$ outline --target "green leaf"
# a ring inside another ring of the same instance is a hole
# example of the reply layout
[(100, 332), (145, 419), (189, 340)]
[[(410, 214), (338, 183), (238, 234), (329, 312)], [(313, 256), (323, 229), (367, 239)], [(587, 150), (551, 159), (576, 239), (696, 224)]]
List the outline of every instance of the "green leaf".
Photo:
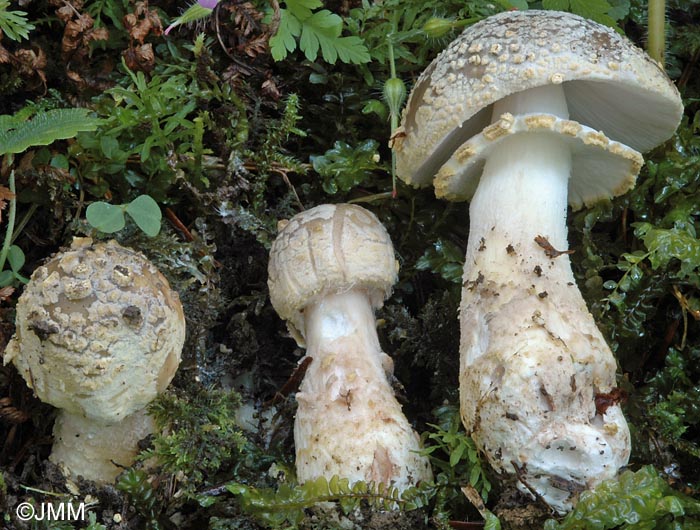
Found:
[(57, 140), (70, 138), (82, 131), (94, 131), (100, 123), (99, 119), (89, 116), (91, 110), (78, 108), (70, 109), (55, 109), (42, 113), (37, 114), (33, 119), (17, 124), (13, 129), (0, 131), (0, 155), (22, 152), (31, 146), (48, 145)]
[(501, 530), (501, 525), (500, 521), (497, 516), (487, 510), (482, 514), (485, 519), (485, 523), (483, 529), (486, 530)]
[(289, 52), (293, 52), (297, 46), (296, 39), (301, 33), (301, 24), (298, 19), (287, 10), (282, 8), (280, 16), (280, 22), (278, 30), (274, 36), (270, 38), (269, 43), (272, 57), (276, 61), (280, 61), (287, 57)]
[(683, 276), (688, 276), (700, 267), (700, 240), (684, 230), (675, 228), (669, 229), (654, 228), (650, 223), (637, 223), (635, 227), (635, 235), (642, 239), (650, 254), (649, 259), (653, 268), (657, 269), (668, 266), (669, 262), (674, 258), (680, 260), (680, 271)]
[(612, 8), (606, 0), (570, 0), (571, 12), (598, 22), (610, 26), (616, 26), (615, 21), (607, 14)]
[(5, 287), (12, 284), (15, 278), (13, 271), (9, 270), (2, 270), (4, 271), (0, 271), (0, 287)]
[(569, 9), (569, 0), (543, 0), (542, 5), (543, 9), (552, 10), (565, 11)]
[(332, 42), (340, 36), (342, 29), (342, 20), (338, 15), (334, 14), (327, 10), (321, 10), (305, 20), (302, 21), (302, 31), (299, 45), (300, 49), (304, 52), (307, 59), (312, 62), (316, 60), (319, 48), (321, 46), (324, 59), (332, 64), (337, 60), (337, 52), (333, 49)]
[(124, 212), (123, 207), (109, 204), (105, 202), (99, 201), (89, 205), (86, 210), (86, 218), (89, 224), (95, 228), (105, 233), (114, 233), (124, 228), (125, 224)]
[(62, 154), (57, 154), (52, 157), (50, 161), (50, 165), (55, 168), (66, 170), (70, 167), (68, 158)]
[(337, 141), (331, 149), (321, 156), (312, 156), (311, 161), (314, 168), (323, 178), (322, 188), (329, 194), (333, 194), (339, 191), (347, 191), (371, 178), (376, 170), (381, 169), (379, 164), (377, 151), (379, 144), (374, 139), (366, 140), (355, 147), (343, 142)]
[(605, 481), (594, 490), (583, 492), (575, 509), (561, 522), (550, 520), (544, 524), (544, 530), (574, 530), (647, 529), (657, 528), (656, 522), (676, 518), (680, 528), (697, 528), (698, 520), (683, 516), (700, 513), (700, 502), (673, 490), (652, 466), (646, 466), (636, 472), (626, 471), (619, 478)]
[(467, 446), (463, 444), (459, 444), (450, 454), (450, 467), (455, 467), (461, 460), (465, 450)]
[(613, 20), (617, 21), (621, 20), (628, 16), (630, 11), (631, 5), (630, 0), (610, 0), (611, 9), (608, 10), (608, 14)]
[(362, 114), (369, 114), (373, 113), (378, 116), (381, 121), (386, 121), (388, 117), (388, 109), (384, 102), (380, 100), (376, 99), (371, 99), (366, 101), (362, 109)]
[(19, 247), (15, 245), (11, 245), (8, 250), (7, 259), (9, 263), (10, 267), (13, 272), (18, 273), (24, 265), (25, 261), (25, 256), (23, 252)]
[(529, 6), (527, 0), (497, 0), (497, 3), (502, 6), (506, 10), (514, 9), (523, 10), (528, 10)]
[(288, 53), (293, 51), (297, 48), (296, 37), (300, 37), (299, 47), (309, 61), (316, 61), (320, 49), (323, 59), (333, 65), (339, 58), (342, 62), (354, 64), (362, 64), (370, 61), (370, 54), (362, 39), (356, 36), (341, 37), (343, 26), (343, 19), (338, 15), (326, 9), (315, 12), (311, 11), (323, 4), (314, 0), (295, 0), (287, 2), (288, 9), (281, 9), (280, 24), (277, 32), (270, 40), (270, 46), (273, 59), (277, 61), (284, 59)]
[(162, 215), (160, 208), (154, 199), (148, 195), (141, 195), (129, 203), (126, 207), (126, 211), (132, 218), (139, 228), (150, 237), (156, 236), (160, 231)]
[(113, 159), (119, 152), (119, 142), (115, 137), (111, 136), (102, 136), (100, 139), (100, 147), (104, 155), (109, 159)]
[(7, 9), (10, 5), (9, 0), (0, 0), (0, 28), (5, 36), (12, 40), (18, 41), (28, 38), (29, 32), (36, 28), (34, 25), (27, 21), (27, 13), (23, 11), (8, 11)]
[(433, 248), (428, 249), (416, 262), (416, 269), (421, 270), (429, 270), (441, 276), (447, 281), (455, 283), (462, 283), (463, 267), (463, 251), (455, 244), (446, 240), (440, 239), (434, 243)]
[(320, 0), (287, 0), (286, 4), (291, 14), (302, 21), (311, 16), (313, 10), (323, 6), (323, 2)]

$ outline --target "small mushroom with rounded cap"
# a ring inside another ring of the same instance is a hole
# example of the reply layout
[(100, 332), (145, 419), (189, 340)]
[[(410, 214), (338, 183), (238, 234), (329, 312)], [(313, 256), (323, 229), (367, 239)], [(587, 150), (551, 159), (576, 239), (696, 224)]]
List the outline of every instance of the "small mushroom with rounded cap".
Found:
[(352, 205), (321, 205), (296, 215), (281, 230), (271, 248), (268, 284), (272, 303), (278, 314), (287, 321), (289, 330), (300, 346), (307, 346), (306, 358), (311, 359), (296, 397), (298, 404), (294, 431), (297, 477), (301, 483), (320, 477), (331, 478), (336, 475), (353, 483), (359, 481), (392, 484), (400, 490), (432, 477), (427, 458), (419, 454), (419, 438), (406, 419), (387, 379), (393, 370), (392, 360), (381, 349), (375, 327), (374, 309), (381, 307), (396, 280), (398, 267), (389, 235), (375, 216), (361, 207)]
[(62, 467), (67, 475), (105, 483), (112, 482), (125, 466), (131, 465), (138, 452), (138, 441), (153, 432), (153, 422), (143, 408), (168, 386), (178, 367), (185, 336), (185, 319), (177, 293), (171, 290), (166, 279), (142, 254), (121, 246), (114, 241), (95, 243), (89, 238), (74, 238), (71, 248), (58, 253), (34, 272), (17, 304), (16, 332), (6, 350), (4, 363), (13, 363), (39, 399), (60, 409), (54, 428), (54, 442), (50, 460)]
[(414, 87), (404, 113), (402, 126), (393, 140), (399, 178), (419, 187), (433, 183), (437, 197), (455, 201), (470, 200), (470, 232), (464, 268), (461, 308), (460, 381), (461, 414), (464, 425), (497, 472), (517, 479), (521, 491), (535, 492), (560, 512), (571, 508), (579, 492), (615, 475), (630, 455), (630, 434), (618, 403), (597, 410), (595, 397), (615, 391), (616, 362), (575, 284), (568, 254), (566, 220), (567, 202), (575, 209), (624, 193), (633, 187), (643, 160), (638, 151), (648, 150), (672, 136), (684, 110), (677, 90), (660, 66), (614, 30), (565, 12), (533, 11), (499, 13), (468, 28), (427, 68)]

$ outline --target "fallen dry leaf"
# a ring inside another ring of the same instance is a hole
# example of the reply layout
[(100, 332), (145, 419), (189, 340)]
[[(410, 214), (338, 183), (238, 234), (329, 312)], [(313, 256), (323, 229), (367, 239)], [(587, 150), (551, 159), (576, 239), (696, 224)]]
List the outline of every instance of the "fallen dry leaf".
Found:
[(152, 71), (155, 65), (155, 56), (151, 42), (134, 47), (130, 46), (123, 54), (127, 66), (133, 71), (142, 71), (148, 73)]
[(163, 34), (163, 30), (161, 21), (156, 10), (149, 9), (147, 2), (137, 2), (135, 6), (134, 12), (125, 15), (123, 19), (124, 24), (131, 38), (143, 45), (146, 37), (150, 35), (159, 36)]
[(8, 201), (14, 198), (15, 194), (12, 193), (9, 188), (0, 185), (0, 222), (2, 222), (2, 211), (5, 207)]

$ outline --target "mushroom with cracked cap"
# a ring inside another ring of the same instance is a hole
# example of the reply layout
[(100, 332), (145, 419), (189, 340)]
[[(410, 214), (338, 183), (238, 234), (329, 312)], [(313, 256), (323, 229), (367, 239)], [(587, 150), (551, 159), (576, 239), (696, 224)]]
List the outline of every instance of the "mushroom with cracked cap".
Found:
[(112, 482), (121, 471), (121, 466), (131, 465), (138, 452), (138, 441), (153, 432), (153, 422), (143, 408), (170, 383), (178, 367), (185, 336), (185, 319), (177, 293), (171, 290), (166, 279), (142, 254), (121, 246), (114, 241), (95, 243), (89, 238), (74, 238), (72, 247), (56, 254), (34, 272), (17, 304), (16, 332), (5, 352), (4, 363), (13, 363), (39, 399), (60, 409), (54, 428), (54, 443), (50, 459), (61, 467), (67, 475), (105, 483)]
[(358, 205), (320, 205), (295, 216), (282, 228), (271, 248), (268, 285), (273, 306), (284, 320), (299, 345), (307, 348), (305, 359), (311, 359), (296, 397), (298, 404), (294, 430), (297, 477), (301, 483), (320, 477), (331, 478), (336, 475), (353, 483), (361, 481), (393, 485), (400, 490), (432, 478), (427, 458), (419, 454), (419, 439), (403, 414), (387, 378), (393, 371), (392, 359), (382, 352), (375, 327), (374, 309), (381, 307), (396, 280), (398, 267), (389, 235), (375, 216)]
[(464, 425), (497, 472), (517, 479), (520, 490), (537, 494), (561, 513), (571, 508), (579, 492), (613, 476), (628, 462), (631, 436), (618, 403), (596, 411), (595, 396), (610, 393), (616, 386), (616, 362), (575, 284), (569, 260), (566, 223), (567, 200), (574, 210), (623, 193), (633, 187), (644, 158), (637, 151), (646, 151), (672, 136), (684, 111), (677, 89), (658, 65), (616, 31), (570, 13), (533, 11), (499, 13), (468, 28), (426, 69), (413, 88), (399, 130), (393, 139), (398, 176), (416, 187), (433, 183), (437, 197), (455, 201), (470, 200), (470, 232), (465, 261), (460, 319), (460, 406)]

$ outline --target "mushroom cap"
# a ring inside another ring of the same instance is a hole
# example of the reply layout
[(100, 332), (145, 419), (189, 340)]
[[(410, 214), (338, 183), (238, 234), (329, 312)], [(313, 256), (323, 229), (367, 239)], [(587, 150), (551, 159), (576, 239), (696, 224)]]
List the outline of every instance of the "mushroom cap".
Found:
[(440, 168), (465, 141), (482, 131), (490, 123), (493, 103), (509, 95), (532, 88), (561, 83), (567, 100), (570, 118), (640, 152), (647, 151), (669, 138), (675, 130), (683, 113), (682, 101), (677, 89), (659, 65), (627, 39), (608, 27), (572, 14), (553, 11), (503, 11), (468, 28), (439, 55), (421, 75), (412, 91), (403, 115), (402, 125), (394, 140), (398, 177), (414, 186), (427, 186)]
[(185, 337), (185, 319), (178, 295), (170, 287), (164, 276), (140, 253), (121, 246), (114, 241), (94, 244), (90, 238), (74, 238), (71, 247), (54, 255), (49, 261), (35, 270), (17, 304), (16, 332), (6, 351), (5, 364), (12, 362), (40, 399), (72, 414), (84, 416), (106, 424), (115, 423), (147, 404), (168, 385), (177, 370)]
[(272, 304), (281, 318), (287, 321), (289, 330), (300, 345), (304, 345), (304, 320), (303, 309), (327, 293), (339, 293), (359, 288), (367, 291), (373, 307), (378, 308), (389, 295), (397, 278), (398, 266), (390, 238), (384, 227), (374, 214), (359, 206), (348, 204), (324, 204), (297, 214), (282, 228), (272, 245), (268, 267), (268, 285)]

